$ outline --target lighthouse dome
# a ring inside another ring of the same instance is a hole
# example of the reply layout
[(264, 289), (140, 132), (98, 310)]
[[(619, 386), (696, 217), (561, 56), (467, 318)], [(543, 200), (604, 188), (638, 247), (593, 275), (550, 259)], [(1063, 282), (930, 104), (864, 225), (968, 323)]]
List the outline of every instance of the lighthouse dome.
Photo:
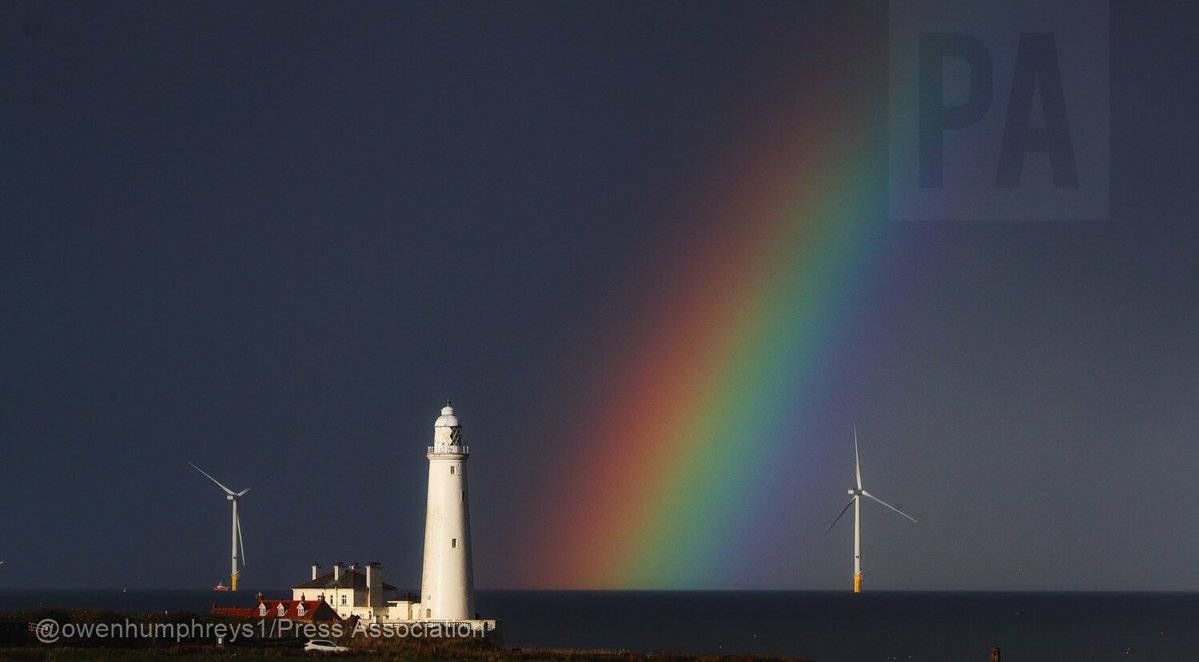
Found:
[(435, 427), (459, 427), (459, 422), (456, 416), (455, 416), (453, 407), (447, 401), (447, 405), (441, 409), (440, 415), (435, 423)]

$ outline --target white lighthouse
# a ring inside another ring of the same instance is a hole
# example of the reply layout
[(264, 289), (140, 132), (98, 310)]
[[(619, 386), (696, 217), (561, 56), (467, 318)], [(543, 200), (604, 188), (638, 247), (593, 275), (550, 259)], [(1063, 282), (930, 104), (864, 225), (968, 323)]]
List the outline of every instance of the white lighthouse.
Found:
[(466, 621), (474, 618), (473, 581), (468, 499), (467, 464), (470, 449), (463, 444), (461, 425), (448, 401), (434, 425), (434, 445), (427, 448), (429, 476), (420, 607), (420, 619), (436, 621)]

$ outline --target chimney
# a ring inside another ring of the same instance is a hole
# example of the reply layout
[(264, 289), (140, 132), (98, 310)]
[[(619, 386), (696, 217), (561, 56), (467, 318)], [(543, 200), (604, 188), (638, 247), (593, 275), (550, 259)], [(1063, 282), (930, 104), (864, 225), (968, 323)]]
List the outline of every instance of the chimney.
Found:
[(381, 563), (377, 561), (366, 562), (366, 580), (368, 591), (368, 605), (372, 607), (382, 607), (385, 602), (382, 589), (382, 576)]
[(320, 563), (313, 561), (311, 568), (311, 579), (314, 580), (318, 578), (320, 569)]
[(333, 564), (333, 569), (334, 581), (339, 581), (341, 577), (341, 571), (343, 567), (343, 563), (340, 561), (335, 561)]

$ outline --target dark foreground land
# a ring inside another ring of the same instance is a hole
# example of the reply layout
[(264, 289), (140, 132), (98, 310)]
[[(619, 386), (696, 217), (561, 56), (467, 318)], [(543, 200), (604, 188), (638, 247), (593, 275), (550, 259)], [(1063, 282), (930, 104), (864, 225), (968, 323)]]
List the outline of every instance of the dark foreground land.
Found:
[(485, 660), (701, 660), (706, 661), (792, 659), (737, 655), (703, 656), (664, 652), (646, 653), (618, 650), (505, 647), (498, 639), (420, 639), (396, 637), (376, 638), (345, 636), (334, 640), (351, 650), (347, 653), (333, 654), (304, 652), (305, 636), (248, 637), (236, 642), (219, 645), (211, 638), (100, 637), (76, 638), (45, 644), (36, 637), (34, 625), (49, 618), (60, 624), (225, 624), (233, 626), (260, 625), (259, 620), (247, 621), (191, 613), (138, 614), (96, 610), (62, 609), (35, 609), (0, 613), (0, 660), (152, 660), (166, 657), (185, 660), (205, 660), (224, 657), (242, 659), (314, 657), (334, 657), (338, 659)]

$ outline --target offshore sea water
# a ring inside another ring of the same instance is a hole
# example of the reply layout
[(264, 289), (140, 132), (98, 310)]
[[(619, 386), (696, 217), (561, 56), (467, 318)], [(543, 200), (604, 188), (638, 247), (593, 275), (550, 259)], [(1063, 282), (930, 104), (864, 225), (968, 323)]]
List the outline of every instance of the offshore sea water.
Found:
[[(506, 647), (596, 648), (697, 653), (782, 655), (832, 662), (870, 662), (896, 660), (964, 662), (989, 660), (991, 645), (1001, 645), (1004, 662), (1199, 661), (1199, 594), (1164, 593), (976, 593), (878, 592), (859, 595), (825, 592), (547, 592), (479, 591), (476, 608), (483, 616), (500, 618)], [(0, 591), (0, 610), (40, 607), (78, 607), (133, 611), (208, 611), (214, 603), (250, 606), (255, 590), (234, 594), (199, 591)], [(275, 590), (267, 597), (286, 597)]]

